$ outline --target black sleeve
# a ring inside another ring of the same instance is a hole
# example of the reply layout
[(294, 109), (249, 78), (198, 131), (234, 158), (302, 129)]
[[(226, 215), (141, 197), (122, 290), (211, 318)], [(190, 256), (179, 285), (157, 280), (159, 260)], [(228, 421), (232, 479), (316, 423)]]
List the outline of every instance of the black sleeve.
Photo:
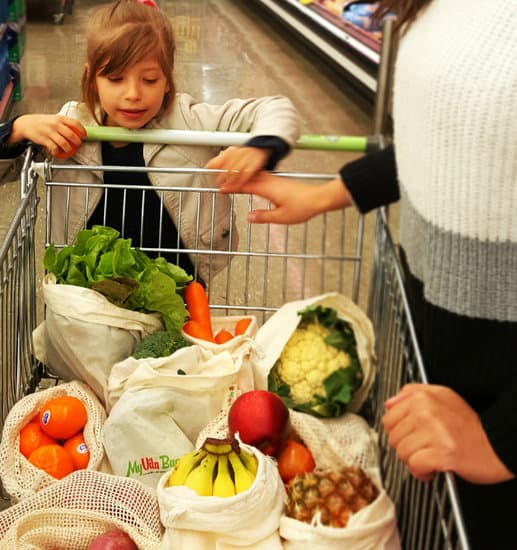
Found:
[(7, 159), (14, 158), (22, 154), (25, 150), (29, 142), (25, 141), (9, 145), (5, 143), (6, 138), (10, 135), (12, 129), (12, 125), (16, 117), (14, 119), (4, 122), (0, 124), (0, 159)]
[(354, 202), (361, 213), (366, 213), (373, 209), (396, 201), (400, 198), (394, 147), (390, 145), (384, 149), (370, 153), (343, 166), (340, 172), (341, 177)]
[(267, 163), (264, 167), (265, 170), (273, 170), (279, 161), (283, 159), (289, 152), (290, 148), (289, 144), (282, 139), (276, 136), (255, 136), (246, 142), (245, 146), (261, 148), (270, 149), (271, 153)]

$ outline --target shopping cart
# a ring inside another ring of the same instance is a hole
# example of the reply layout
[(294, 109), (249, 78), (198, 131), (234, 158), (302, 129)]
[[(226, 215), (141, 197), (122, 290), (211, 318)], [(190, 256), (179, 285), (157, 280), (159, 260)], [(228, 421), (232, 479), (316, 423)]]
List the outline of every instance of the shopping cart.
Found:
[(22, 169), (21, 190), (17, 207), (10, 223), (6, 228), (0, 247), (0, 392), (1, 399), (0, 412), (0, 428), (13, 404), (22, 396), (35, 388), (35, 368), (32, 361), (32, 344), (31, 333), (36, 324), (35, 237), (35, 228), (38, 200), (35, 181), (29, 183), (27, 179), (30, 169), (31, 156), (27, 155)]
[[(351, 210), (322, 215), (306, 223), (294, 226), (252, 225), (241, 223), (239, 245), (235, 247), (230, 234), (228, 250), (214, 250), (209, 242), (184, 251), (180, 247), (163, 249), (159, 241), (152, 247), (142, 248), (145, 252), (175, 255), (187, 252), (195, 259), (210, 259), (222, 254), (228, 257), (228, 267), (207, 280), (210, 305), (213, 315), (237, 315), (254, 314), (261, 324), (286, 302), (332, 291), (348, 295), (368, 312), (376, 332), (377, 379), (368, 408), (370, 421), (380, 435), (380, 459), (385, 486), (396, 506), (402, 544), (405, 550), (450, 549), (469, 549), (452, 474), (439, 474), (432, 482), (424, 484), (411, 477), (390, 448), (380, 423), (385, 399), (395, 394), (405, 382), (425, 382), (426, 378), (404, 292), (396, 248), (392, 239), (385, 210), (367, 219)], [(157, 188), (96, 185), (62, 181), (59, 174), (71, 167), (34, 160), (30, 150), (26, 156), (22, 177), (22, 202), (1, 251), (2, 296), (2, 423), (11, 405), (47, 374), (33, 359), (30, 334), (35, 326), (34, 229), (37, 179), (42, 178), (45, 184), (47, 213), (52, 213), (53, 190), (82, 191), (86, 205), (93, 188), (101, 187), (107, 197), (114, 186), (125, 192), (140, 192), (142, 200)], [(160, 188), (160, 193), (175, 193), (179, 210), (187, 194), (195, 196), (198, 204), (215, 208), (218, 192), (211, 182), (216, 171), (201, 169), (207, 185), (201, 188), (174, 186)], [(232, 219), (243, 220), (250, 209), (266, 206), (262, 199), (245, 195), (233, 195), (228, 213), (230, 228)], [(46, 224), (46, 244), (53, 243), (58, 249), (68, 243), (69, 237), (65, 232), (61, 242), (51, 237), (51, 218), (48, 214)], [(282, 173), (284, 177), (304, 178), (314, 183), (329, 178), (327, 174)], [(77, 166), (73, 170), (84, 171), (132, 170), (131, 167)], [(164, 169), (172, 174), (185, 173), (193, 169)]]

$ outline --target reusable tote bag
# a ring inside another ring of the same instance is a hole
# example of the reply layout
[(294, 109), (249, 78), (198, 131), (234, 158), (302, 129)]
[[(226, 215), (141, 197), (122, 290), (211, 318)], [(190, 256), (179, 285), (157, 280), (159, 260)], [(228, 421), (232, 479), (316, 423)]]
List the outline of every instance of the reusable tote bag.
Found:
[(78, 380), (85, 382), (94, 392), (104, 405), (106, 402), (107, 379), (113, 365), (131, 354), (137, 342), (145, 335), (163, 328), (159, 315), (141, 313), (116, 306), (110, 302), (101, 294), (93, 290), (73, 285), (57, 284), (54, 274), (48, 274), (44, 277), (42, 289), (46, 310), (46, 320), (38, 326), (33, 335), (36, 357), (47, 366), (52, 373), (65, 381)]

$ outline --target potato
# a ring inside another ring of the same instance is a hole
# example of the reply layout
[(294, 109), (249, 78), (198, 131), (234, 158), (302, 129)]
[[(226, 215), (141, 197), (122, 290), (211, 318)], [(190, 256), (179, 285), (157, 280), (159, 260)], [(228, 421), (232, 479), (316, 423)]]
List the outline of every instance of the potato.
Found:
[(122, 531), (108, 531), (94, 538), (90, 543), (87, 550), (138, 550), (137, 546), (129, 536), (128, 534)]

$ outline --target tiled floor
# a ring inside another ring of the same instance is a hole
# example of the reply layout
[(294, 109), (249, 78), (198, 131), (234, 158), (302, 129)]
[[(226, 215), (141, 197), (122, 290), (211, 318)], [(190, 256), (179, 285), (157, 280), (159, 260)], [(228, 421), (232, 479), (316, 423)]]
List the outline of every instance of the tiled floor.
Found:
[[(159, 4), (172, 18), (177, 40), (176, 74), (177, 87), (207, 102), (219, 102), (231, 97), (247, 97), (277, 94), (288, 95), (299, 110), (303, 134), (364, 135), (371, 131), (372, 106), (360, 99), (353, 90), (345, 88), (342, 80), (329, 76), (329, 70), (322, 70), (321, 61), (314, 57), (304, 48), (287, 36), (284, 29), (275, 24), (261, 11), (253, 8), (253, 3), (233, 0), (163, 0)], [(102, 2), (98, 0), (75, 0), (72, 14), (66, 16), (62, 25), (56, 25), (39, 8), (37, 14), (29, 17), (27, 25), (27, 42), (23, 62), (24, 99), (14, 105), (13, 114), (28, 112), (56, 112), (66, 100), (80, 99), (80, 83), (83, 66), (85, 40), (84, 31), (91, 9)], [(336, 173), (340, 166), (353, 156), (349, 153), (296, 150), (278, 167), (286, 171), (301, 172)], [(13, 181), (0, 187), (4, 206), (0, 214), (0, 234), (18, 202), (17, 182)], [(320, 226), (315, 226), (313, 238), (332, 239), (332, 223), (341, 224), (341, 217), (331, 218), (323, 234)], [(38, 225), (38, 242), (44, 243), (45, 201), (43, 192)], [(372, 224), (367, 216), (367, 231), (363, 253), (367, 260), (370, 256), (368, 229)], [(317, 280), (320, 275), (315, 273), (312, 278)]]

